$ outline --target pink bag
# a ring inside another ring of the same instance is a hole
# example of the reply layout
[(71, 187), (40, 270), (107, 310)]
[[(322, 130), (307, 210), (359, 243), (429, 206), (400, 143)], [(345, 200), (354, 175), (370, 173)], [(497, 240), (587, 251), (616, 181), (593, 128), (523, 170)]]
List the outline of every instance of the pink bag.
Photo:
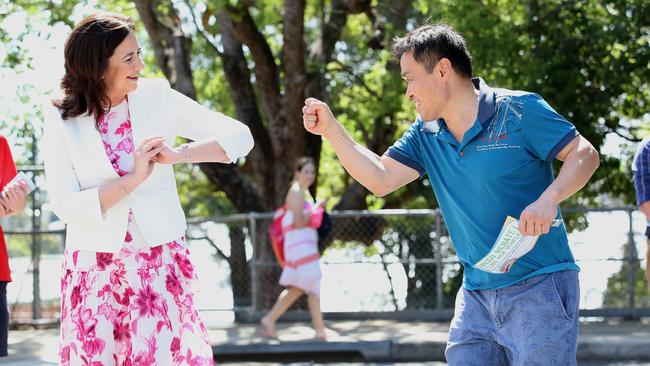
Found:
[(311, 217), (310, 226), (316, 229), (320, 227), (322, 223), (324, 211), (324, 208), (320, 206), (316, 207), (318, 208), (313, 209), (311, 213)]
[(282, 267), (286, 266), (285, 265), (284, 244), (284, 234), (282, 226), (282, 222), (283, 218), (286, 213), (286, 205), (283, 205), (275, 211), (272, 223), (271, 224), (268, 229), (268, 233), (271, 240), (271, 245), (277, 260)]

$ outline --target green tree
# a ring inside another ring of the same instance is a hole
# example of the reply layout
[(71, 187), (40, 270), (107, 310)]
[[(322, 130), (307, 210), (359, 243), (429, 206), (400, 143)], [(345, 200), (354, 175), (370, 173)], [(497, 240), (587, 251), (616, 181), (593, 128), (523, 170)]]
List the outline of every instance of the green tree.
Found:
[[(494, 86), (538, 92), (596, 146), (601, 147), (606, 133), (613, 132), (632, 141), (639, 140), (639, 127), (650, 101), (648, 81), (650, 6), (643, 0), (618, 1), (500, 0), (469, 1), (387, 0), (223, 0), (203, 1), (139, 0), (132, 2), (112, 0), (100, 3), (102, 8), (134, 15), (141, 22), (152, 67), (147, 73), (165, 76), (176, 89), (201, 102), (236, 117), (248, 124), (257, 144), (249, 156), (238, 165), (200, 164), (204, 179), (181, 181), (184, 203), (199, 205), (186, 207), (192, 214), (213, 214), (217, 212), (269, 211), (281, 203), (292, 175), (292, 163), (297, 156), (308, 155), (319, 161), (318, 190), (325, 196), (338, 198), (332, 208), (348, 209), (437, 206), (426, 179), (420, 180), (383, 199), (369, 196), (368, 191), (344, 173), (331, 149), (302, 128), (300, 107), (308, 95), (326, 100), (353, 137), (381, 155), (415, 117), (415, 110), (402, 95), (404, 89), (398, 66), (390, 54), (391, 38), (432, 19), (445, 19), (464, 34), (474, 57), (475, 73)], [(631, 183), (619, 161), (603, 156), (601, 168), (585, 190), (567, 203), (571, 205), (599, 203), (599, 196), (622, 196), (630, 202)], [(18, 0), (0, 5), (0, 21), (16, 11), (27, 11), (33, 19), (46, 19), (52, 24), (72, 25), (71, 14), (87, 1)], [(4, 63), (18, 68), (30, 65), (19, 45), (21, 39), (7, 40), (8, 34), (2, 31), (0, 37), (19, 46), (9, 48)], [(384, 223), (370, 220), (368, 224), (378, 228), (354, 239), (367, 244), (380, 237)], [(273, 260), (267, 244), (256, 248), (261, 259)], [(247, 268), (245, 257), (229, 258), (232, 267)], [(570, 227), (585, 226), (584, 218), (571, 216)], [(352, 235), (339, 224), (332, 235)], [(243, 240), (231, 244), (243, 249)], [(258, 238), (266, 237), (261, 227)], [(219, 204), (203, 204), (211, 199)]]

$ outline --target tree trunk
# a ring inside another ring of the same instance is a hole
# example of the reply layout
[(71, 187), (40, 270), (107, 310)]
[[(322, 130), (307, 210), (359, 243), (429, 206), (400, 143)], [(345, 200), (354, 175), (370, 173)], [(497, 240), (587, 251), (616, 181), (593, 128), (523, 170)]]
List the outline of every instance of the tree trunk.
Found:
[(244, 225), (237, 224), (231, 224), (229, 227), (229, 235), (231, 246), (231, 254), (229, 260), (231, 267), (231, 280), (233, 292), (234, 308), (241, 308), (251, 306), (250, 269), (247, 264), (245, 247), (244, 242), (245, 242)]
[[(210, 8), (200, 16), (192, 15), (199, 34), (222, 60), (225, 75), (236, 109), (238, 119), (249, 126), (255, 139), (255, 145), (242, 169), (234, 165), (204, 163), (199, 166), (216, 189), (224, 191), (236, 209), (241, 212), (270, 211), (282, 204), (291, 179), (296, 158), (306, 155), (319, 161), (322, 143), (320, 137), (308, 133), (303, 129), (301, 111), (305, 97), (314, 96), (327, 102), (325, 67), (332, 59), (335, 45), (340, 39), (349, 14), (366, 13), (376, 28), (372, 34), (374, 46), (387, 44), (380, 20), (390, 19), (398, 24), (401, 30), (406, 23), (406, 11), (411, 1), (383, 2), (377, 11), (368, 0), (331, 0), (327, 21), (321, 23), (321, 36), (316, 45), (310, 45), (308, 55), (305, 44), (305, 0), (285, 0), (282, 17), (283, 46), (280, 55), (274, 55), (265, 37), (249, 12), (252, 3), (244, 2), (222, 5), (217, 10)], [(196, 98), (196, 91), (192, 81), (190, 37), (182, 33), (179, 14), (171, 3), (163, 15), (156, 1), (136, 0), (136, 7), (151, 39), (157, 63), (173, 87), (192, 98)], [(238, 305), (249, 301), (247, 273), (237, 274), (237, 268), (246, 265), (242, 233), (237, 229), (231, 232), (232, 254), (229, 258), (233, 273), (233, 289)], [(364, 224), (369, 230), (364, 233), (353, 232), (350, 228), (355, 223), (334, 225), (332, 237), (351, 238), (369, 244), (380, 235), (385, 224), (383, 220), (375, 218), (363, 218)], [(365, 201), (368, 191), (354, 180), (349, 180), (347, 188), (336, 209), (363, 209), (367, 207)], [(378, 116), (370, 138), (370, 148), (380, 153), (387, 147), (396, 126), (384, 124), (385, 116)], [(278, 269), (262, 266), (255, 271), (262, 282), (259, 286), (273, 294), (277, 289)], [(265, 227), (257, 227), (256, 260), (273, 261), (273, 254), (267, 242)], [(213, 43), (195, 19), (202, 19), (204, 24), (213, 15), (219, 26), (221, 47)], [(275, 299), (260, 295), (255, 301), (266, 307)], [(248, 48), (250, 60), (244, 52), (243, 46)], [(317, 65), (308, 72), (306, 66)]]

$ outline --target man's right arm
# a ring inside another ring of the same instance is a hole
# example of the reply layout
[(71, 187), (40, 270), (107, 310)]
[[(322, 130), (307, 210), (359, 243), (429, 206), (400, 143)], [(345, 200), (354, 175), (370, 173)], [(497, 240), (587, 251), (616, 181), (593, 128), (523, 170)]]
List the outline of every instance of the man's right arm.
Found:
[(374, 194), (381, 197), (417, 179), (420, 175), (417, 171), (387, 156), (380, 156), (359, 144), (350, 137), (342, 126), (334, 117), (326, 104), (313, 98), (308, 98), (303, 109), (303, 120), (305, 128), (310, 132), (323, 136), (332, 146), (341, 163), (351, 176)]

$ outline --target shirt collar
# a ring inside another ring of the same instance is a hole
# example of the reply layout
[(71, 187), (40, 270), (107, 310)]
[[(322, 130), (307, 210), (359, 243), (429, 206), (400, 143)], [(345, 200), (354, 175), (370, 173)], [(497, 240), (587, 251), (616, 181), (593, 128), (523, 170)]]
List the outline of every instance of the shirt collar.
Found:
[[(496, 91), (485, 83), (484, 79), (477, 77), (472, 79), (472, 82), (476, 90), (479, 90), (479, 102), (478, 117), (481, 124), (484, 124), (492, 117), (496, 110)], [(418, 114), (417, 120), (421, 125), (421, 130), (438, 135), (437, 134), (444, 125), (444, 120), (440, 119), (431, 121), (423, 121)]]
[(479, 92), (479, 102), (478, 117), (481, 123), (485, 124), (496, 111), (496, 93), (494, 89), (487, 85), (483, 79), (478, 77), (472, 79), (474, 86)]

